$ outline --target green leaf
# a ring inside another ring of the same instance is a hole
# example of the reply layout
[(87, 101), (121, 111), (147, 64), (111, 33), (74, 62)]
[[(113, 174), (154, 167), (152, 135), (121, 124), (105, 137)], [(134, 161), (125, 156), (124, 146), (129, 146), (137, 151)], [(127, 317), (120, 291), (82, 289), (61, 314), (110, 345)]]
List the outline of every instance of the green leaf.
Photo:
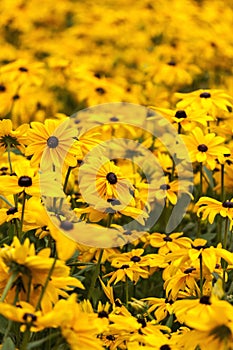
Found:
[(56, 333), (51, 334), (46, 337), (42, 339), (31, 342), (27, 345), (27, 350), (30, 350), (36, 347), (40, 346), (45, 343), (45, 342), (54, 338), (57, 338), (60, 334), (60, 332), (56, 332)]
[(203, 166), (204, 174), (206, 178), (206, 179), (208, 182), (212, 190), (214, 187), (214, 181), (212, 171), (207, 168), (205, 167), (207, 166)]
[(4, 317), (1, 315), (0, 316), (0, 333), (5, 334), (8, 323), (8, 320)]
[(3, 344), (1, 350), (14, 350), (16, 349), (14, 344), (11, 338), (10, 337), (6, 338), (6, 339)]

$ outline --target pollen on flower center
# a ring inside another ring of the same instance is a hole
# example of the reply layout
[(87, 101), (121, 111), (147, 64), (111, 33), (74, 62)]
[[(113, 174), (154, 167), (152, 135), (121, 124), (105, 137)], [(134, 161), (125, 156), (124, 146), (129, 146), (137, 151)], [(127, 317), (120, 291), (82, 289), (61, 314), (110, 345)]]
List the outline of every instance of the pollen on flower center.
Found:
[(208, 147), (204, 144), (200, 144), (200, 146), (199, 144), (197, 148), (198, 150), (198, 151), (202, 152), (206, 152), (208, 149)]
[(18, 180), (18, 185), (21, 187), (28, 187), (32, 186), (32, 181), (31, 177), (27, 176), (21, 176)]
[(47, 144), (49, 148), (56, 148), (58, 146), (59, 142), (58, 138), (56, 136), (52, 136), (47, 139)]
[(138, 262), (142, 259), (138, 256), (133, 256), (131, 259), (131, 261), (136, 262)]
[(222, 206), (225, 208), (233, 208), (233, 202), (227, 201), (226, 201), (222, 203)]
[(212, 95), (208, 92), (204, 92), (199, 95), (201, 98), (210, 98), (211, 96)]
[(175, 113), (175, 117), (179, 119), (183, 118), (187, 118), (187, 115), (185, 111), (183, 110), (179, 110)]
[(211, 305), (210, 298), (210, 296), (205, 295), (200, 298), (200, 303), (203, 304), (207, 305)]
[(16, 207), (11, 207), (11, 209), (10, 207), (6, 213), (8, 215), (12, 215), (16, 213), (18, 211)]
[(168, 184), (162, 184), (160, 187), (160, 189), (165, 190), (169, 190), (170, 189), (170, 185)]
[(115, 173), (111, 172), (109, 172), (106, 176), (106, 178), (110, 184), (116, 184), (117, 182), (117, 177)]

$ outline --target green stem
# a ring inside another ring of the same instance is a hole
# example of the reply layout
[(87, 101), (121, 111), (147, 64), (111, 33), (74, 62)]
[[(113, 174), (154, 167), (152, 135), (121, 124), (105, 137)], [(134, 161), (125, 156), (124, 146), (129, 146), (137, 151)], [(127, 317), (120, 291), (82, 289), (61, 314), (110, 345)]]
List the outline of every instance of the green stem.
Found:
[(14, 205), (9, 202), (4, 196), (0, 195), (0, 199), (2, 200), (11, 207), (14, 207)]
[(72, 167), (69, 167), (67, 171), (65, 179), (63, 188), (63, 192), (66, 193), (66, 191), (67, 187), (70, 174), (72, 170)]
[(18, 274), (18, 272), (13, 272), (9, 278), (3, 292), (1, 297), (0, 302), (3, 302), (5, 299), (14, 282), (15, 282), (15, 280)]
[(223, 202), (225, 198), (225, 194), (224, 181), (224, 164), (221, 164), (221, 201)]
[(8, 143), (7, 148), (8, 162), (9, 163), (10, 171), (10, 176), (13, 172), (12, 164), (11, 160), (10, 151), (11, 153), (10, 146)]
[(201, 197), (202, 196), (203, 188), (203, 165), (204, 164), (200, 163), (200, 183), (199, 196)]
[(200, 297), (204, 296), (203, 295), (203, 268), (202, 259), (202, 255), (201, 253), (199, 257), (200, 265)]
[(55, 255), (53, 263), (50, 269), (44, 285), (41, 292), (40, 296), (35, 309), (37, 311), (41, 307), (41, 303), (45, 293), (47, 287), (53, 272), (53, 270), (54, 270), (57, 259), (57, 258)]
[(90, 287), (89, 289), (87, 298), (90, 300), (92, 298), (95, 287), (96, 281), (99, 275), (100, 271), (100, 267), (103, 254), (104, 250), (103, 247), (100, 251), (99, 257), (93, 274)]
[(125, 288), (125, 292), (126, 306), (128, 309), (129, 295), (129, 288), (128, 277), (126, 276)]
[(22, 341), (20, 348), (20, 350), (27, 350), (27, 346), (30, 340), (31, 334), (30, 330), (31, 326), (31, 324), (28, 324), (26, 327), (26, 331), (25, 329)]
[[(228, 230), (229, 223), (229, 219), (230, 218), (226, 217), (225, 222), (225, 227), (223, 239), (223, 248), (226, 249), (227, 249)], [(223, 268), (223, 290), (225, 290), (226, 282), (226, 277), (227, 271), (226, 273), (227, 266), (227, 262), (225, 261), (224, 260), (222, 264)]]
[(24, 190), (23, 192), (22, 207), (21, 216), (20, 223), (19, 234), (20, 238), (22, 238), (23, 230), (23, 226), (24, 216), (25, 210), (26, 198), (26, 194)]

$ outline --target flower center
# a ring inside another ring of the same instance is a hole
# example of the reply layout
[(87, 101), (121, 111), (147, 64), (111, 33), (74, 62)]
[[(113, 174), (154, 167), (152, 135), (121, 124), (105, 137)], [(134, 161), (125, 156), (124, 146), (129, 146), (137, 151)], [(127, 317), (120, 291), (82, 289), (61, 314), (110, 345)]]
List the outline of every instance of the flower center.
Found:
[(107, 312), (103, 310), (104, 311), (100, 311), (98, 314), (98, 318), (108, 318), (108, 313)]
[(6, 91), (6, 87), (2, 84), (0, 84), (0, 92), (5, 92)]
[(168, 184), (162, 184), (160, 187), (160, 189), (165, 190), (169, 190), (170, 189), (170, 185)]
[(110, 121), (114, 122), (118, 122), (120, 120), (115, 116), (114, 116), (110, 118)]
[(25, 313), (23, 316), (23, 320), (27, 322), (33, 322), (37, 320), (37, 316), (33, 314), (29, 313)]
[(175, 113), (175, 117), (179, 119), (183, 118), (187, 118), (187, 115), (185, 111), (183, 110), (179, 110)]
[(109, 172), (106, 176), (106, 178), (110, 184), (116, 184), (117, 182), (117, 177), (115, 173), (111, 172)]
[(17, 94), (16, 94), (11, 98), (15, 101), (17, 100), (21, 97)]
[(115, 336), (113, 335), (108, 335), (107, 334), (106, 339), (110, 341), (114, 341), (115, 340)]
[(222, 203), (222, 207), (227, 208), (233, 208), (233, 202), (229, 201), (226, 201)]
[(11, 209), (10, 207), (6, 213), (8, 215), (12, 215), (16, 213), (17, 212), (18, 212), (17, 208), (15, 207), (11, 207)]
[(67, 220), (65, 220), (61, 222), (60, 227), (61, 228), (65, 230), (66, 231), (72, 230), (74, 226), (73, 223)]
[(99, 87), (94, 90), (100, 95), (104, 95), (106, 92), (106, 90), (104, 88), (100, 87)]
[(162, 239), (166, 242), (172, 242), (172, 238), (168, 236), (167, 236)]
[(199, 144), (197, 148), (198, 150), (198, 151), (202, 152), (206, 152), (208, 149), (208, 147), (204, 144), (200, 144), (200, 146)]
[(171, 347), (169, 345), (165, 344), (161, 346), (160, 349), (161, 350), (171, 350)]
[(203, 304), (207, 305), (211, 305), (210, 298), (210, 296), (202, 296), (200, 299), (200, 303)]
[(212, 95), (208, 92), (204, 92), (199, 95), (201, 98), (210, 98), (211, 96)]
[(21, 176), (18, 180), (18, 186), (23, 187), (28, 187), (32, 186), (32, 181), (31, 177), (27, 176)]
[(47, 144), (49, 148), (56, 148), (58, 146), (59, 142), (58, 138), (56, 136), (52, 136), (47, 139)]
[(167, 65), (172, 66), (176, 66), (176, 62), (174, 60), (170, 60), (172, 61), (167, 62)]
[(142, 259), (138, 256), (133, 256), (131, 259), (131, 261), (136, 262), (138, 262)]
[(188, 268), (185, 270), (184, 271), (185, 274), (187, 274), (191, 273), (197, 269), (192, 267), (191, 267), (189, 268)]
[(28, 72), (28, 69), (25, 67), (20, 67), (17, 69), (21, 72)]

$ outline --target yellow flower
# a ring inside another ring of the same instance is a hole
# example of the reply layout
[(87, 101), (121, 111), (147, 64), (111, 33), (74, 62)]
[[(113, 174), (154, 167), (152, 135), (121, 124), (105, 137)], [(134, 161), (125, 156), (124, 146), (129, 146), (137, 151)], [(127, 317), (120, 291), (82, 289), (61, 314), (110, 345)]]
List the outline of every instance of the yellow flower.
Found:
[(158, 253), (160, 254), (164, 254), (164, 255), (168, 253), (179, 249), (184, 247), (186, 248), (190, 248), (191, 246), (192, 240), (187, 237), (180, 237), (184, 234), (181, 232), (179, 233), (173, 233), (169, 235), (164, 234), (160, 233), (153, 233), (147, 236), (147, 240), (149, 244), (153, 247), (155, 247), (159, 248)]
[(19, 126), (16, 130), (12, 130), (12, 121), (9, 119), (2, 119), (4, 120), (0, 120), (0, 153), (4, 153), (6, 149), (12, 150), (10, 149), (17, 149), (24, 153), (26, 141), (27, 139), (26, 134), (29, 127), (29, 125), (27, 124), (23, 124)]
[(216, 117), (219, 110), (225, 111), (229, 111), (229, 107), (233, 108), (232, 101), (232, 97), (222, 90), (216, 89), (202, 89), (187, 93), (176, 93), (175, 96), (183, 101), (177, 102), (177, 108), (185, 108), (190, 106), (194, 109), (204, 109), (205, 112), (214, 117)]
[(77, 159), (81, 159), (82, 155), (80, 147), (75, 139), (77, 135), (77, 130), (70, 127), (70, 120), (68, 118), (64, 120), (58, 120), (46, 119), (45, 123), (35, 122), (31, 122), (31, 128), (28, 132), (29, 145), (26, 150), (26, 156), (32, 155), (31, 161), (32, 165), (38, 166), (40, 162), (41, 168), (43, 170), (52, 169), (53, 164), (57, 168), (61, 168), (64, 162), (70, 166), (77, 166)]
[(184, 141), (189, 151), (189, 154), (192, 162), (198, 161), (196, 162), (207, 164), (212, 171), (216, 165), (216, 159), (220, 156), (224, 156), (222, 155), (231, 153), (227, 147), (223, 145), (225, 138), (218, 136), (214, 133), (204, 134), (201, 128), (197, 127), (192, 131), (191, 135), (182, 135)]
[(197, 214), (199, 216), (201, 216), (202, 220), (208, 219), (211, 224), (214, 222), (215, 216), (219, 214), (221, 216), (224, 218), (228, 218), (230, 221), (230, 227), (232, 227), (233, 223), (233, 200), (227, 200), (223, 202), (221, 202), (213, 198), (207, 197), (201, 197), (196, 204), (197, 209), (198, 207)]

